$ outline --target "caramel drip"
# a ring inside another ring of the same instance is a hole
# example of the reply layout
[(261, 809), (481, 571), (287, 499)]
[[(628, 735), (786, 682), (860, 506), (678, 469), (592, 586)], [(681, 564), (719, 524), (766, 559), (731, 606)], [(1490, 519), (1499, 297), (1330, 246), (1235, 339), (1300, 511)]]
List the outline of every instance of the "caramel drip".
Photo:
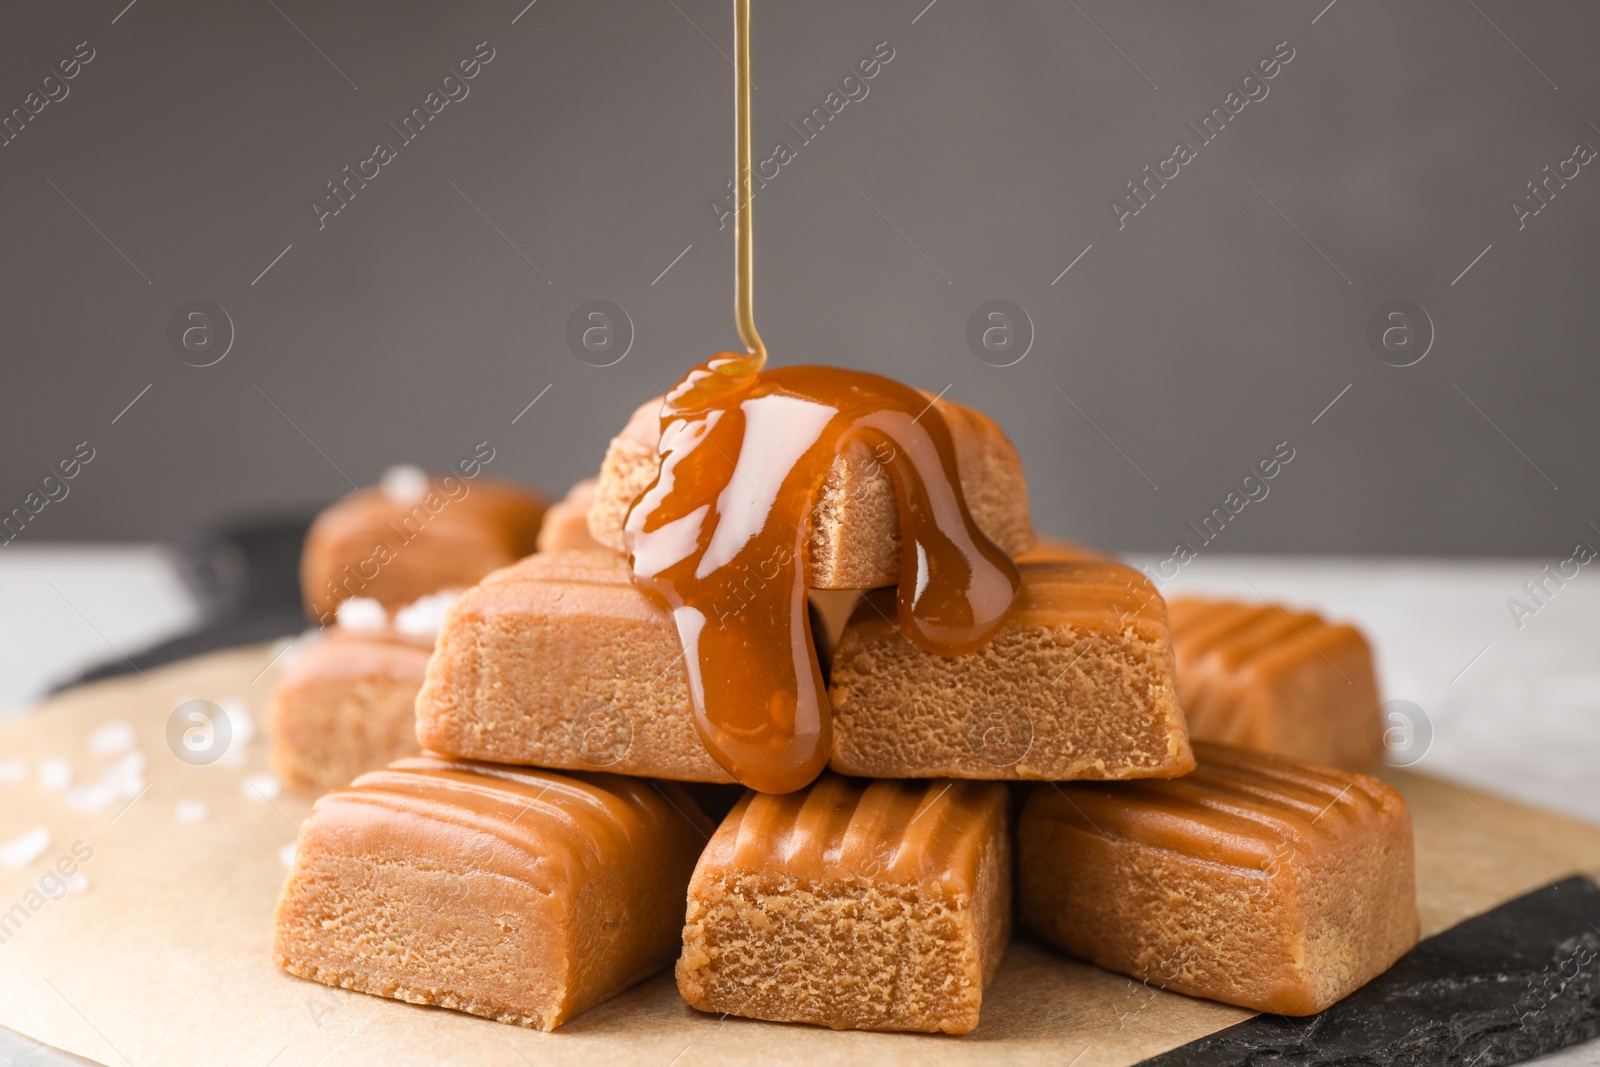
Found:
[(1021, 582), (1015, 564), (976, 527), (961, 491), (951, 433), (933, 403), (907, 386), (873, 374), (822, 367), (790, 367), (749, 374), (747, 358), (728, 354), (692, 371), (667, 397), (662, 418), (659, 474), (628, 514), (625, 530), (634, 578), (669, 607), (684, 649), (696, 724), (709, 753), (737, 780), (762, 792), (796, 791), (814, 779), (828, 759), (831, 742), (829, 707), (810, 633), (806, 596), (808, 526), (819, 491), (842, 450), (854, 440), (867, 444), (889, 475), (897, 500), (900, 535), (898, 618), (909, 639), (933, 654), (954, 655), (980, 648), (1004, 623)]

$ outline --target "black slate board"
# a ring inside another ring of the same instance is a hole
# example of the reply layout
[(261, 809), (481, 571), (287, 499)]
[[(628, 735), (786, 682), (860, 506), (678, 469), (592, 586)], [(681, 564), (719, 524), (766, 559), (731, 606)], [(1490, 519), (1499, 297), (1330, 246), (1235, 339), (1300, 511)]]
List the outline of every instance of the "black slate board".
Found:
[(299, 634), (313, 624), (306, 613), (300, 593), (299, 566), (301, 550), (315, 511), (296, 512), (248, 518), (197, 529), (167, 547), (184, 585), (200, 608), (201, 620), (196, 629), (124, 658), (112, 658), (55, 687), (59, 691), (88, 682), (157, 667), (213, 651)]
[(1522, 897), (1425, 940), (1380, 977), (1319, 1015), (1302, 1018), (1261, 1015), (1143, 1062), (1142, 1067), (1212, 1067), (1218, 1065), (1321, 1067), (1365, 1067), (1371, 1065), (1454, 1065), (1484, 1067), (1516, 1063), (1600, 1036), (1600, 887), (1587, 878), (1573, 877)]

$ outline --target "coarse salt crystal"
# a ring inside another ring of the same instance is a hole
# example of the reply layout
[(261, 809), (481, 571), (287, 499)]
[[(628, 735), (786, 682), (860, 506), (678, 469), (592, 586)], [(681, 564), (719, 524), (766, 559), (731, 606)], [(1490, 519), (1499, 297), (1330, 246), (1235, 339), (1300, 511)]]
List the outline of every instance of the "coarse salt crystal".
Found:
[(281, 793), (281, 785), (278, 779), (273, 775), (264, 773), (250, 776), (241, 783), (241, 790), (248, 798), (269, 801), (274, 799)]
[(64, 877), (54, 870), (48, 870), (35, 881), (35, 887), (41, 895), (54, 899), (61, 899), (75, 892), (87, 891), (89, 884), (87, 877), (81, 874)]
[(394, 621), (395, 629), (406, 635), (432, 640), (437, 638), (447, 613), (458, 597), (453, 591), (443, 591), (422, 597), (397, 612)]
[(109, 757), (125, 752), (137, 743), (137, 735), (133, 726), (125, 721), (115, 720), (103, 724), (90, 732), (87, 739), (87, 746), (90, 754), (99, 757)]
[(136, 751), (124, 754), (105, 775), (104, 782), (113, 789), (123, 799), (131, 800), (146, 788), (147, 783), (143, 776), (147, 761), (143, 753)]
[(52, 758), (41, 761), (38, 767), (38, 780), (45, 789), (56, 791), (65, 791), (71, 787), (74, 777), (71, 765), (66, 759)]
[(422, 500), (429, 490), (430, 482), (427, 472), (414, 465), (395, 465), (385, 469), (379, 483), (382, 493), (393, 502), (404, 505), (414, 504)]
[(230, 746), (242, 746), (247, 744), (256, 736), (256, 727), (247, 701), (239, 697), (223, 697), (216, 703), (228, 717), (230, 731)]
[(13, 869), (21, 868), (32, 862), (48, 848), (50, 841), (50, 835), (47, 829), (41, 827), (27, 832), (16, 838), (0, 846), (0, 864)]
[(280, 847), (278, 851), (278, 857), (283, 866), (288, 867), (292, 867), (296, 856), (297, 846), (297, 842), (291, 842)]
[(67, 795), (67, 804), (76, 810), (91, 811), (102, 811), (113, 805), (119, 798), (120, 792), (115, 783), (105, 778), (98, 782), (81, 784), (72, 788)]
[(341, 628), (353, 631), (379, 631), (387, 629), (389, 625), (389, 617), (387, 611), (379, 601), (369, 598), (353, 597), (341, 601), (336, 610), (336, 621)]
[(202, 821), (208, 818), (209, 812), (208, 806), (204, 802), (193, 800), (182, 800), (176, 806), (175, 815), (178, 822), (184, 824), (190, 824)]

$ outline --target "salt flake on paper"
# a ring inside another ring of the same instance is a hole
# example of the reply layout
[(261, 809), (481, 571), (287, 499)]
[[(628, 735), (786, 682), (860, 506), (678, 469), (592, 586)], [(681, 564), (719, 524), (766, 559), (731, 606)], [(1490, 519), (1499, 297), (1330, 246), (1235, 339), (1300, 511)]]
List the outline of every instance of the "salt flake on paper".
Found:
[(250, 799), (270, 801), (278, 797), (281, 791), (281, 785), (278, 779), (269, 772), (248, 777), (241, 784), (241, 791)]
[(63, 758), (52, 758), (41, 761), (38, 767), (38, 780), (43, 788), (54, 791), (65, 791), (72, 786), (74, 775), (71, 764)]
[(191, 824), (206, 820), (209, 815), (209, 808), (204, 802), (195, 800), (183, 800), (178, 802), (175, 809), (175, 816), (177, 821), (182, 824)]
[(100, 725), (90, 732), (87, 738), (87, 747), (90, 754), (99, 757), (108, 757), (117, 755), (133, 748), (137, 741), (137, 735), (133, 726), (126, 721), (114, 720)]
[(14, 869), (22, 868), (35, 860), (49, 847), (50, 835), (47, 829), (40, 827), (27, 832), (16, 838), (0, 846), (0, 865)]

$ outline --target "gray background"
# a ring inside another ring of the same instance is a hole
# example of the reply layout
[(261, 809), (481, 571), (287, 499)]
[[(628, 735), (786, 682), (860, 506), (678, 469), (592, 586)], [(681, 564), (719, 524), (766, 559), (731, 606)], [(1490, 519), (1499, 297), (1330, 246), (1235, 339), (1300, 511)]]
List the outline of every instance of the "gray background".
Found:
[[(1600, 164), (1590, 164), (1520, 233), (1508, 201), (1581, 139), (1600, 148), (1600, 10), (1590, 3), (1209, 3), (755, 2), (755, 143), (768, 147), (883, 40), (896, 57), (756, 201), (759, 323), (776, 362), (835, 362), (892, 374), (994, 414), (1023, 451), (1039, 527), (1117, 549), (1167, 550), (1283, 440), (1295, 459), (1216, 541), (1213, 550), (1565, 555), (1596, 532), (1596, 278)], [(5, 386), (0, 387), (0, 511), (10, 511), (81, 440), (97, 457), (20, 540), (163, 538), (206, 518), (327, 500), (402, 460), (443, 467), (486, 438), (498, 452), (488, 470), (556, 490), (596, 469), (607, 440), (635, 405), (714, 351), (732, 347), (732, 238), (706, 205), (731, 174), (731, 9), (727, 0), (427, 4), (116, 1), (7, 7), (0, 25), (0, 110), (10, 110), (85, 38), (97, 56), (0, 156)], [(497, 57), (343, 212), (318, 231), (309, 203), (482, 40)], [(1199, 157), (1119, 232), (1107, 200), (1179, 139), (1285, 39), (1296, 57)], [(638, 336), (627, 358), (603, 370), (574, 358), (563, 339), (572, 309), (597, 297), (625, 306)], [(238, 336), (224, 361), (200, 370), (175, 359), (164, 338), (169, 314), (191, 297), (226, 307)], [(1394, 297), (1419, 302), (1437, 325), (1432, 351), (1411, 368), (1385, 366), (1364, 340), (1368, 315)], [(996, 297), (1026, 308), (1038, 337), (1022, 363), (998, 369), (975, 359), (964, 338), (972, 309)]]

